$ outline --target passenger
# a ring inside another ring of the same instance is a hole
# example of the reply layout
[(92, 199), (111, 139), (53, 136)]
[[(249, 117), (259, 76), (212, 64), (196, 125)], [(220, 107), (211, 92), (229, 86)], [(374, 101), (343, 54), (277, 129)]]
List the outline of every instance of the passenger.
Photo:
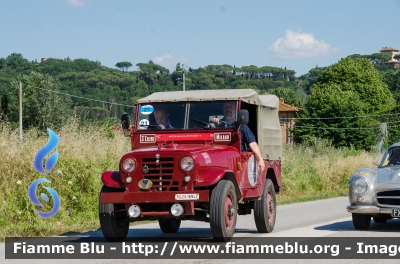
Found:
[(157, 125), (158, 125), (162, 128), (160, 129), (170, 129), (175, 127), (171, 126), (169, 118), (169, 114), (167, 110), (161, 107), (157, 108), (156, 107), (154, 111), (154, 115)]
[[(258, 168), (259, 172), (262, 172), (265, 168), (264, 160), (263, 160), (260, 149), (257, 143), (254, 135), (247, 125), (244, 124), (240, 126), (240, 131), (242, 135), (242, 142), (241, 147), (242, 151), (246, 151), (246, 146), (248, 146), (253, 152), (257, 160)], [(224, 116), (222, 119), (216, 118), (212, 118), (211, 121), (218, 127), (223, 127), (230, 128), (228, 127), (236, 128), (236, 102), (226, 102), (223, 104), (223, 108), (222, 112)]]

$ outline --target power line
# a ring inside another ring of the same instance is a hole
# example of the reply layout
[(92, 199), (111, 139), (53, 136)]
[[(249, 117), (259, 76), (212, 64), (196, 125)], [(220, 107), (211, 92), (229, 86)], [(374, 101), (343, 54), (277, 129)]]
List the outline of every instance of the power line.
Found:
[(52, 92), (60, 94), (65, 95), (72, 97), (83, 99), (99, 102), (103, 103), (107, 103), (110, 104), (123, 106), (130, 107), (134, 108), (134, 106), (127, 105), (116, 103), (105, 101), (98, 100), (84, 97), (73, 95), (56, 91), (39, 87), (34, 86), (30, 85), (27, 86), (30, 87), (35, 88)]
[(330, 119), (344, 119), (361, 118), (376, 117), (383, 116), (387, 116), (400, 115), (400, 113), (394, 113), (392, 114), (384, 114), (376, 115), (360, 116), (356, 116), (338, 117), (332, 117), (308, 118), (299, 118), (295, 117), (291, 118), (278, 118), (281, 119), (286, 120), (290, 119), (290, 120), (294, 119), (299, 120), (313, 120)]
[(344, 128), (328, 127), (317, 127), (301, 126), (295, 126), (295, 128), (301, 128), (318, 129), (330, 129), (347, 130), (356, 130), (371, 129), (375, 129), (375, 127), (365, 128)]
[[(295, 128), (299, 128), (316, 129), (329, 129), (346, 130), (362, 130), (373, 129), (377, 129), (377, 127), (370, 127), (352, 128), (345, 128), (327, 127), (320, 127), (302, 126), (295, 126)], [(392, 126), (387, 126), (387, 128), (390, 128), (399, 127), (400, 125), (396, 125)], [(394, 122), (392, 123), (396, 123), (398, 122)]]

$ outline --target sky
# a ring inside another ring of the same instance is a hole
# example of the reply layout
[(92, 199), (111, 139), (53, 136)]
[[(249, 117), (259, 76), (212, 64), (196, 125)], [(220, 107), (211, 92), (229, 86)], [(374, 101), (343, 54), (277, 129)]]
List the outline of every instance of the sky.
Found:
[(82, 58), (100, 62), (104, 66), (114, 68), (117, 62), (128, 61), (135, 65), (129, 70), (137, 70), (136, 64), (151, 61), (174, 71), (177, 62), (195, 69), (209, 65), (218, 65), (227, 64), (238, 67), (253, 65), (258, 67), (269, 66), (285, 68), (296, 71), (296, 77), (305, 74), (312, 68), (328, 66), (337, 63), (340, 59), (353, 54), (367, 55), (378, 52), (383, 47), (392, 47), (400, 49), (399, 19), (400, 9), (400, 0), (323, 0), (251, 0), (247, 1), (227, 0), (206, 0), (198, 1), (176, 0), (31, 0), (0, 0), (0, 57), (4, 58), (13, 53), (20, 53), (26, 59), (39, 61), (43, 58), (70, 59)]

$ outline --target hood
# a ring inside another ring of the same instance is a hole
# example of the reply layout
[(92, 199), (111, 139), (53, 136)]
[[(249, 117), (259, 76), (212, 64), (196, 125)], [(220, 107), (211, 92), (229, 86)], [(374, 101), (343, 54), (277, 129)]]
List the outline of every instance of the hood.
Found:
[(399, 183), (400, 185), (400, 166), (395, 166), (391, 167), (381, 168), (377, 170), (377, 182), (380, 183)]
[(168, 151), (187, 151), (193, 153), (197, 152), (222, 151), (228, 149), (233, 150), (231, 149), (236, 149), (230, 146), (219, 145), (205, 146), (202, 144), (175, 144), (171, 143), (160, 147), (142, 147), (134, 150), (129, 153), (146, 152), (150, 152), (157, 151), (161, 152)]

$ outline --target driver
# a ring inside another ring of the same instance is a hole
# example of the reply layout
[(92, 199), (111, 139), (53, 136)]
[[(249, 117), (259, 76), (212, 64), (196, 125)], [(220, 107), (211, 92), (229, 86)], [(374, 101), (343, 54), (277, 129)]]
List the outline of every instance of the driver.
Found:
[(172, 126), (171, 125), (169, 119), (169, 114), (166, 109), (162, 108), (163, 107), (159, 107), (154, 109), (154, 115), (157, 125), (159, 125), (162, 129), (167, 128), (165, 129), (172, 128), (174, 127)]
[[(246, 124), (240, 125), (240, 131), (242, 134), (242, 151), (245, 151), (245, 145), (249, 146), (255, 155), (257, 160), (258, 168), (260, 172), (264, 171), (265, 165), (261, 153), (259, 146), (256, 142), (254, 134), (252, 132)], [(236, 127), (236, 102), (224, 102), (222, 112), (224, 116), (221, 120), (218, 118), (211, 118), (211, 122), (215, 123), (217, 127), (221, 127), (232, 128)]]

